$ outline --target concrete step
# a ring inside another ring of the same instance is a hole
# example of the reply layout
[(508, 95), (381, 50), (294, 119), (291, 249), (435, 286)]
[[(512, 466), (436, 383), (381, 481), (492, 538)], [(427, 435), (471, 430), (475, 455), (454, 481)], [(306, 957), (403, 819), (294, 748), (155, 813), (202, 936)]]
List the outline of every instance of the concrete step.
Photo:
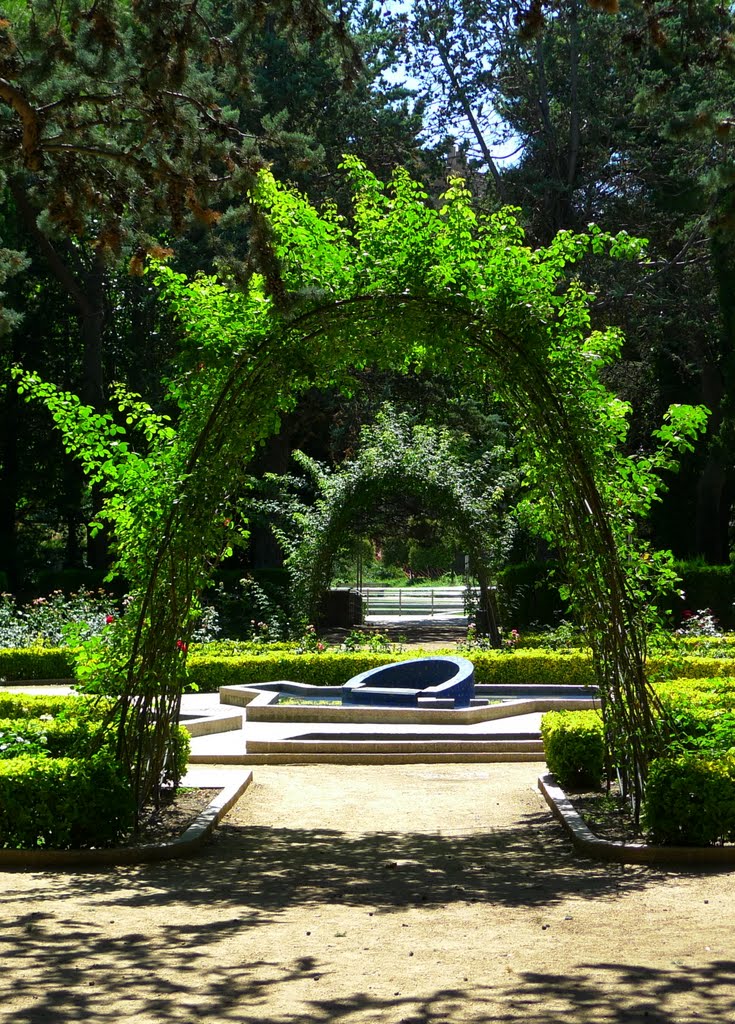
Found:
[(521, 751), (475, 752), (459, 751), (441, 752), (423, 751), (396, 753), (382, 751), (378, 752), (354, 751), (347, 753), (321, 751), (312, 753), (302, 753), (291, 751), (276, 753), (207, 754), (191, 755), (190, 764), (246, 765), (269, 764), (342, 764), (346, 765), (373, 764), (393, 764), (478, 763), (545, 762), (543, 751)]
[(306, 754), (320, 752), (326, 754), (407, 754), (411, 753), (442, 754), (458, 754), (543, 753), (543, 745), (540, 739), (466, 739), (407, 739), (402, 736), (379, 738), (311, 738), (307, 736), (293, 738), (248, 740), (246, 753), (283, 753)]
[(443, 741), (457, 743), (484, 741), (540, 741), (540, 734), (538, 730), (477, 732), (447, 729), (434, 731), (424, 730), (412, 732), (405, 729), (395, 730), (385, 729), (372, 731), (357, 728), (352, 730), (314, 730), (293, 733), (281, 736), (280, 740), (297, 741), (348, 742), (364, 741), (381, 742), (432, 742)]

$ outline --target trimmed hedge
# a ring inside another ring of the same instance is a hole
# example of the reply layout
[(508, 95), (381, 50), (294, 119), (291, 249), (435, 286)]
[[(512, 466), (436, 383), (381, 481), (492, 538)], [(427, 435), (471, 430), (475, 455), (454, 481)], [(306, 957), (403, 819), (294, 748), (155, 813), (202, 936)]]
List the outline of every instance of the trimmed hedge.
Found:
[[(434, 652), (413, 651), (408, 653), (390, 654), (363, 652), (348, 652), (298, 655), (287, 652), (278, 652), (271, 654), (229, 657), (211, 656), (201, 653), (191, 656), (188, 662), (188, 682), (203, 692), (212, 691), (223, 685), (252, 685), (263, 682), (290, 680), (313, 685), (342, 685), (355, 675), (376, 667)], [(490, 651), (477, 651), (465, 655), (475, 665), (475, 681), (480, 684), (513, 685), (536, 684), (562, 684), (591, 685), (595, 682), (590, 655), (585, 653), (563, 653), (532, 650), (520, 650), (512, 654)]]
[[(320, 654), (297, 654), (284, 647), (261, 654), (262, 649), (238, 654), (209, 654), (206, 645), (192, 649), (188, 661), (189, 683), (203, 691), (216, 689), (222, 685), (249, 684), (286, 679), (317, 685), (341, 685), (354, 675), (373, 667), (427, 654), (457, 654), (456, 649), (428, 652), (417, 650), (402, 653), (344, 652), (327, 652)], [(472, 651), (464, 655), (474, 663), (476, 683), (484, 684), (509, 685), (544, 684), (593, 685), (596, 681), (589, 651), (553, 651), (535, 648), (522, 648), (513, 652), (497, 651)], [(74, 678), (74, 654), (67, 649), (38, 647), (25, 649), (0, 649), (0, 678), (11, 683), (53, 678)], [(648, 660), (648, 668), (651, 676), (696, 677), (705, 678), (735, 676), (735, 658), (699, 657), (692, 655), (655, 655)]]
[(101, 723), (82, 720), (78, 718), (43, 720), (36, 718), (0, 719), (0, 758), (6, 758), (13, 755), (8, 748), (24, 742), (32, 744), (36, 748), (45, 752), (42, 756), (55, 757), (83, 757), (90, 751), (92, 742), (96, 739), (102, 727)]
[(74, 655), (70, 649), (45, 647), (33, 647), (29, 648), (8, 648), (0, 649), (0, 680), (24, 682), (45, 679), (69, 679), (74, 677), (75, 671)]
[[(298, 655), (283, 651), (270, 654), (244, 655), (231, 657), (209, 656), (202, 652), (191, 656), (188, 663), (189, 682), (203, 692), (214, 690), (223, 685), (244, 685), (288, 679), (314, 685), (341, 685), (354, 675), (372, 668), (425, 654), (457, 653), (453, 651), (415, 652), (388, 654), (364, 652), (309, 654)], [(587, 651), (559, 652), (534, 649), (521, 649), (511, 653), (488, 651), (475, 651), (464, 654), (475, 665), (475, 681), (480, 684), (501, 685), (594, 685), (596, 681), (591, 656)], [(684, 657), (670, 659), (660, 656), (649, 660), (651, 674), (675, 673), (677, 677), (696, 677), (735, 676), (735, 659)]]
[(703, 656), (710, 655), (717, 657), (735, 657), (735, 633), (729, 633), (719, 636), (679, 636), (675, 638), (675, 642), (681, 653), (697, 655), (701, 652)]
[[(0, 726), (0, 847), (16, 849), (42, 847), (64, 849), (115, 844), (134, 822), (134, 797), (107, 740), (99, 732), (106, 727), (101, 719), (110, 707), (109, 701), (73, 696), (43, 696), (0, 693)], [(174, 763), (167, 773), (167, 782), (184, 774), (189, 759), (190, 739), (188, 731), (180, 726), (176, 734), (173, 753)], [(98, 745), (102, 738), (102, 748), (90, 757), (88, 752)]]
[(698, 656), (692, 655), (675, 655), (657, 655), (649, 657), (647, 661), (647, 672), (651, 678), (664, 678), (668, 676), (676, 679), (687, 678), (735, 677), (735, 658)]
[(290, 680), (313, 685), (341, 685), (353, 676), (369, 669), (409, 657), (409, 655), (389, 655), (364, 652), (332, 654), (307, 654), (299, 655), (286, 652), (278, 652), (271, 654), (228, 657), (216, 656), (209, 657), (203, 654), (191, 655), (187, 664), (189, 684), (204, 692), (213, 691), (224, 685), (254, 685), (260, 682)]
[(107, 755), (101, 753), (90, 759), (21, 757), (0, 762), (0, 846), (13, 849), (44, 848), (64, 849), (114, 845), (133, 824), (135, 809), (133, 794), (118, 765)]
[(482, 684), (509, 685), (592, 685), (596, 682), (591, 654), (584, 651), (562, 652), (533, 649), (521, 649), (511, 653), (491, 651), (472, 652), (466, 656), (475, 664), (475, 681)]
[(59, 715), (89, 718), (100, 718), (110, 705), (108, 701), (76, 695), (57, 695), (10, 693), (0, 692), (0, 718), (26, 719), (39, 718), (45, 715), (55, 717)]
[(601, 785), (603, 775), (605, 750), (603, 721), (599, 712), (592, 710), (547, 712), (542, 717), (541, 733), (547, 765), (562, 787), (586, 787), (598, 789)]
[(654, 842), (664, 844), (706, 846), (735, 839), (735, 759), (731, 754), (713, 758), (694, 752), (687, 752), (675, 758), (664, 758), (653, 761), (649, 769), (643, 813), (644, 822)]

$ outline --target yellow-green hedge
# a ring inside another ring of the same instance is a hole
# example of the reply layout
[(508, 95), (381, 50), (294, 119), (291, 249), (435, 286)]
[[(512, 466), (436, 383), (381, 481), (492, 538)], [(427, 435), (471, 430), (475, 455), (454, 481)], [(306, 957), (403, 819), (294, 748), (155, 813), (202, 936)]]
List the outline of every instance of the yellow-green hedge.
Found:
[[(328, 651), (320, 654), (298, 654), (282, 649), (266, 653), (229, 656), (207, 654), (205, 646), (191, 652), (188, 661), (190, 682), (201, 690), (216, 690), (220, 685), (249, 684), (286, 679), (317, 685), (341, 685), (353, 676), (368, 669), (399, 660), (434, 654), (457, 654), (456, 648), (429, 652), (414, 649), (400, 654), (386, 653)], [(492, 651), (474, 651), (466, 655), (474, 664), (476, 682), (480, 684), (511, 685), (547, 684), (590, 685), (596, 683), (589, 651), (558, 652), (541, 649), (520, 649), (511, 653)], [(0, 681), (23, 683), (43, 679), (74, 678), (74, 654), (67, 649), (37, 647), (21, 649), (0, 649)], [(651, 677), (700, 678), (735, 676), (735, 658), (656, 655), (649, 659), (648, 666)]]
[(103, 752), (90, 759), (21, 757), (0, 762), (0, 848), (79, 848), (114, 844), (133, 823), (135, 806), (132, 792), (119, 767), (107, 752)]
[(562, 786), (583, 786), (595, 789), (600, 787), (603, 775), (605, 750), (603, 721), (599, 712), (594, 710), (546, 712), (542, 717), (541, 731), (547, 765)]
[(20, 682), (50, 679), (66, 679), (74, 677), (74, 656), (70, 649), (45, 647), (13, 648), (0, 649), (0, 681)]
[[(342, 685), (355, 675), (379, 666), (428, 654), (456, 654), (455, 650), (440, 652), (414, 651), (398, 654), (390, 654), (363, 652), (308, 654), (299, 655), (286, 652), (254, 656), (209, 657), (204, 653), (193, 654), (188, 661), (189, 682), (202, 691), (212, 691), (223, 685), (244, 685), (283, 680), (289, 680), (312, 685)], [(585, 653), (563, 653), (534, 650), (521, 650), (510, 654), (491, 651), (472, 652), (468, 656), (475, 666), (475, 681), (479, 684), (512, 685), (543, 684), (555, 685), (562, 684), (588, 685), (595, 682), (590, 655)]]

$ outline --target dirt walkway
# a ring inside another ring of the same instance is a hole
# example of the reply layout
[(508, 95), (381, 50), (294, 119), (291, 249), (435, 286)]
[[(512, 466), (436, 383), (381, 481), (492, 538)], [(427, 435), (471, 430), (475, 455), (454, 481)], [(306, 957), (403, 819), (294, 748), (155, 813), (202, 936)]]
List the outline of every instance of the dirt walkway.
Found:
[(596, 864), (576, 859), (533, 788), (538, 766), (521, 764), (381, 767), (258, 767), (253, 786), (207, 850), (191, 862), (62, 874), (2, 873), (2, 960), (0, 1020), (18, 1022), (246, 1022), (250, 1024), (488, 1022), (688, 1024), (735, 1020), (735, 873), (694, 875)]

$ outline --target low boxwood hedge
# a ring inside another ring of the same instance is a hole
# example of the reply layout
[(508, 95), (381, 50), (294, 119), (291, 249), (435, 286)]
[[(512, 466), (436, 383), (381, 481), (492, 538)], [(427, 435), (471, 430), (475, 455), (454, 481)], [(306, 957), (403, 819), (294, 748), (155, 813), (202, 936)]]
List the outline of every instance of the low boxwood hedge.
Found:
[(661, 680), (668, 678), (692, 678), (735, 677), (735, 658), (707, 656), (670, 654), (672, 655), (653, 655), (647, 659), (647, 671), (650, 678)]
[(44, 720), (33, 718), (19, 718), (15, 719), (0, 719), (0, 760), (15, 756), (14, 751), (26, 744), (30, 745), (37, 753), (50, 757), (84, 757), (95, 747), (100, 745), (100, 732), (103, 727), (102, 723), (77, 718)]
[(213, 691), (224, 685), (252, 685), (261, 682), (288, 680), (314, 685), (341, 685), (353, 676), (369, 669), (409, 657), (409, 655), (373, 654), (369, 652), (309, 654), (299, 655), (287, 652), (277, 652), (265, 655), (225, 657), (202, 654), (192, 655), (188, 661), (188, 683), (202, 691)]
[[(0, 847), (18, 849), (38, 847), (61, 849), (111, 845), (118, 841), (134, 821), (134, 802), (131, 789), (114, 757), (112, 746), (99, 732), (106, 728), (105, 717), (111, 706), (109, 701), (75, 696), (53, 697), (19, 694), (0, 694), (0, 790)], [(190, 736), (186, 729), (179, 727), (175, 739), (173, 762), (163, 782), (182, 777), (186, 769), (190, 748)]]
[(0, 846), (13, 849), (44, 848), (63, 849), (113, 845), (133, 825), (135, 808), (133, 794), (119, 767), (109, 755), (102, 752), (94, 757), (85, 759), (63, 758), (18, 757), (0, 762)]
[[(368, 669), (400, 660), (430, 654), (457, 654), (455, 649), (443, 651), (426, 652), (416, 651), (388, 654), (364, 652), (327, 652), (320, 654), (298, 654), (282, 651), (266, 654), (226, 657), (209, 655), (203, 650), (189, 658), (188, 673), (190, 683), (201, 691), (215, 690), (222, 685), (246, 685), (287, 679), (314, 685), (342, 685), (352, 676)], [(496, 651), (473, 651), (465, 654), (475, 665), (475, 683), (493, 685), (592, 685), (596, 682), (591, 654), (583, 651), (561, 652), (536, 649), (521, 649), (511, 653)], [(651, 675), (664, 675), (667, 671), (679, 677), (703, 678), (735, 676), (735, 659), (686, 657), (670, 659), (660, 656), (649, 660)]]
[(705, 679), (678, 679), (656, 685), (656, 690), (672, 727), (669, 742), (672, 752), (691, 750), (725, 752), (735, 747), (735, 678), (709, 678)]
[[(288, 680), (315, 685), (342, 685), (355, 675), (378, 666), (427, 654), (456, 654), (454, 650), (441, 652), (426, 652), (414, 651), (401, 653), (341, 652), (300, 655), (282, 651), (254, 656), (210, 656), (202, 651), (190, 657), (188, 663), (189, 683), (202, 691), (212, 691), (223, 685), (244, 685), (283, 680)], [(510, 654), (493, 651), (474, 651), (466, 655), (475, 665), (475, 683), (500, 685), (557, 684), (591, 685), (595, 682), (590, 654), (580, 652), (566, 653), (535, 650), (521, 650)]]
[(704, 846), (735, 839), (735, 759), (731, 753), (712, 756), (690, 751), (675, 757), (657, 759), (650, 764), (643, 810), (643, 820), (653, 842), (664, 844)]
[(605, 752), (603, 722), (599, 712), (592, 710), (546, 712), (542, 718), (541, 732), (546, 760), (549, 769), (556, 777), (561, 786), (577, 788), (582, 787), (599, 788), (602, 782)]
[[(215, 646), (212, 654), (205, 645), (192, 649), (188, 661), (188, 676), (193, 689), (215, 691), (220, 685), (249, 684), (286, 679), (317, 685), (341, 685), (354, 675), (371, 668), (399, 660), (434, 654), (457, 654), (456, 648), (431, 652), (416, 650), (401, 653), (353, 652), (328, 651), (320, 654), (298, 654), (284, 647), (230, 654)], [(522, 648), (513, 652), (497, 651), (471, 651), (465, 655), (474, 663), (476, 682), (480, 684), (512, 685), (545, 684), (591, 685), (596, 682), (590, 651), (558, 651)], [(65, 649), (39, 647), (14, 650), (0, 650), (0, 678), (11, 683), (53, 678), (74, 678), (74, 653)], [(676, 654), (652, 656), (647, 663), (652, 678), (676, 677), (705, 678), (735, 676), (735, 658), (709, 657)]]
[(61, 715), (67, 717), (101, 718), (110, 708), (109, 700), (78, 695), (55, 695), (0, 692), (0, 718), (37, 718), (47, 715), (54, 717)]
[(48, 679), (69, 679), (74, 677), (75, 665), (73, 652), (67, 648), (39, 647), (0, 649), (0, 679), (9, 682), (18, 682)]

